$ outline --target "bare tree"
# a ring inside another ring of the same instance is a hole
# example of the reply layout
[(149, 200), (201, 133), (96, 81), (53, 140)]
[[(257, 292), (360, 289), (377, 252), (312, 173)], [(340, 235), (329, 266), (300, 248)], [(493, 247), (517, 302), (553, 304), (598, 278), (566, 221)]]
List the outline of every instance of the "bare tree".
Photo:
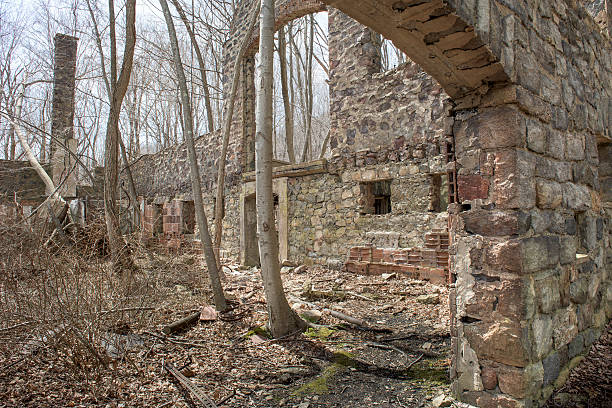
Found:
[(285, 139), (289, 160), (292, 164), (296, 162), (294, 146), (294, 135), (293, 112), (291, 105), (292, 102), (289, 97), (289, 88), (287, 76), (287, 55), (286, 50), (287, 46), (284, 30), (282, 27), (278, 32), (278, 44), (280, 68), (281, 85), (284, 109), (285, 131)]
[(279, 251), (278, 237), (275, 225), (274, 213), (272, 173), (273, 95), (274, 22), (275, 0), (262, 0), (260, 23), (260, 41), (259, 46), (260, 54), (258, 82), (256, 88), (257, 107), (256, 112), (256, 189), (257, 227), (262, 277), (267, 303), (269, 320), (268, 324), (271, 334), (275, 337), (280, 337), (304, 328), (305, 324), (290, 307), (285, 295), (280, 274)]
[(256, 1), (255, 6), (252, 12), (248, 31), (242, 43), (234, 62), (232, 83), (226, 110), (224, 116), (223, 137), (222, 146), (219, 159), (216, 196), (215, 200), (215, 236), (214, 247), (216, 252), (217, 260), (220, 264), (220, 254), (219, 252), (221, 244), (223, 227), (224, 201), (225, 168), (231, 128), (231, 124), (233, 119), (235, 102), (240, 76), (240, 67), (248, 46), (257, 21), (257, 17), (260, 9), (260, 1)]
[(209, 133), (215, 130), (213, 114), (210, 99), (210, 95), (205, 62), (200, 48), (194, 32), (194, 28), (190, 24), (185, 13), (182, 8), (178, 0), (171, 0), (177, 10), (182, 21), (188, 33), (196, 54), (200, 70), (203, 88), (205, 105), (207, 114), (208, 129)]
[(119, 168), (118, 164), (120, 135), (119, 130), (119, 119), (122, 103), (130, 80), (136, 39), (135, 16), (136, 0), (126, 0), (126, 38), (121, 71), (117, 80), (117, 58), (115, 24), (114, 0), (109, 0), (111, 66), (110, 79), (110, 88), (112, 97), (107, 125), (105, 146), (104, 195), (105, 216), (110, 249), (114, 269), (119, 272), (123, 269), (131, 270), (136, 269), (121, 232), (117, 207)]
[(201, 182), (194, 141), (193, 130), (193, 120), (190, 100), (187, 85), (180, 54), (179, 46), (174, 25), (170, 11), (166, 0), (160, 0), (160, 4), (167, 24), (170, 41), (173, 54), (174, 65), (180, 89), (180, 95), (183, 107), (182, 112), (185, 131), (184, 133), (188, 152), (190, 167), (190, 171), (197, 223), (198, 223), (200, 239), (202, 244), (212, 288), (213, 292), (215, 307), (220, 311), (227, 310), (227, 304), (220, 279), (205, 212), (202, 197)]

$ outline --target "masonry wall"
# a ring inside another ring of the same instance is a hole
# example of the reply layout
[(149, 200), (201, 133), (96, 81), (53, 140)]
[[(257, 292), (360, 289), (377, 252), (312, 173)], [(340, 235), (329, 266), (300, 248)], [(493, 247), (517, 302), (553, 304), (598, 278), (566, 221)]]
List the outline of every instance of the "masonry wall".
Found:
[[(417, 166), (400, 163), (391, 163), (339, 169), (333, 174), (317, 175), (289, 180), (289, 247), (290, 259), (301, 262), (325, 264), (332, 267), (342, 266), (348, 258), (348, 249), (357, 246), (370, 245), (381, 248), (387, 247), (404, 248), (424, 246), (426, 233), (434, 229), (446, 229), (447, 223), (446, 212), (441, 213), (429, 212), (430, 202), (431, 176), (422, 172)], [(380, 180), (391, 180), (391, 213), (382, 215), (362, 214), (360, 201), (361, 195), (360, 184)], [(393, 233), (397, 234), (397, 244), (390, 244), (384, 239)]]

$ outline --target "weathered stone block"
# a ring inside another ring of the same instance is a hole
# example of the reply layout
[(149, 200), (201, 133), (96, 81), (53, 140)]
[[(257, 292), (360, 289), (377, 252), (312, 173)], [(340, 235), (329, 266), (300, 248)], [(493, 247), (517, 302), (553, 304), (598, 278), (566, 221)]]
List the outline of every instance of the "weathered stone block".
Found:
[(546, 144), (548, 136), (548, 130), (539, 121), (531, 120), (527, 123), (527, 144), (528, 148), (538, 153), (544, 153), (546, 149)]
[(536, 296), (538, 300), (541, 313), (551, 313), (560, 307), (561, 303), (559, 289), (559, 279), (555, 276), (550, 276), (550, 277), (535, 281)]
[(534, 175), (535, 173), (535, 155), (529, 152), (513, 150), (505, 150), (496, 153), (495, 166), (495, 173), (492, 184), (493, 198), (498, 208), (532, 208), (536, 202), (536, 196)]
[(543, 366), (544, 370), (543, 383), (544, 386), (551, 384), (556, 380), (559, 375), (561, 369), (560, 362), (560, 357), (557, 352), (553, 352), (542, 361)]
[(543, 179), (537, 179), (536, 184), (536, 200), (538, 207), (548, 209), (553, 209), (558, 208), (562, 204), (563, 192), (562, 186), (556, 182)]
[(496, 388), (498, 383), (496, 370), (492, 367), (487, 365), (481, 368), (481, 378), (483, 386), (485, 390), (492, 390)]
[(515, 368), (514, 367), (500, 366), (497, 372), (499, 387), (502, 392), (518, 399), (521, 399), (525, 397), (527, 386), (524, 375), (524, 370)]
[(533, 320), (532, 324), (533, 344), (533, 352), (535, 357), (539, 360), (549, 353), (553, 346), (553, 329), (551, 316), (541, 315)]
[(516, 240), (510, 240), (488, 246), (485, 253), (486, 263), (495, 269), (519, 274), (523, 272), (523, 266), (520, 261), (522, 257), (521, 248), (521, 243)]
[(487, 322), (482, 321), (464, 325), (464, 333), (470, 345), (479, 356), (493, 361), (517, 367), (524, 367), (527, 362), (527, 358), (523, 344), (523, 331), (520, 326), (506, 321), (502, 322)]
[(553, 316), (553, 336), (555, 349), (559, 349), (569, 343), (578, 333), (576, 312), (571, 308), (565, 308), (556, 312)]
[(587, 299), (588, 289), (588, 281), (586, 277), (581, 278), (570, 284), (570, 299), (575, 303), (582, 304), (586, 303)]
[(569, 132), (566, 137), (566, 150), (565, 155), (566, 159), (571, 160), (583, 160), (585, 157), (585, 146), (584, 135)]
[(584, 211), (592, 207), (592, 201), (590, 193), (586, 186), (579, 185), (572, 183), (563, 183), (563, 204), (566, 208), (578, 211)]
[(514, 235), (523, 232), (519, 224), (519, 215), (514, 212), (473, 210), (466, 212), (459, 213), (465, 225), (466, 231), (475, 234), (487, 236), (501, 236)]
[(477, 175), (457, 175), (458, 193), (461, 201), (468, 201), (476, 199), (484, 199), (488, 198), (489, 186), (489, 181), (484, 177)]
[(550, 268), (556, 265), (559, 261), (559, 252), (560, 247), (559, 242), (559, 238), (555, 236), (540, 236), (538, 237), (524, 239), (522, 244), (523, 248), (523, 268), (525, 272), (530, 273)]
[(568, 264), (574, 262), (576, 259), (576, 250), (577, 248), (576, 243), (576, 239), (573, 237), (560, 237), (560, 264)]

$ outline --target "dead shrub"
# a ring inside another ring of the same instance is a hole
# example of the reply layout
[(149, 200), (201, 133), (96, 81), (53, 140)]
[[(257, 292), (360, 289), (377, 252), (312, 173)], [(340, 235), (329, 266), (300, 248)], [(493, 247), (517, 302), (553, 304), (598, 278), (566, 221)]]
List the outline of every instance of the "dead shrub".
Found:
[(93, 222), (84, 229), (75, 230), (67, 240), (54, 239), (52, 244), (48, 243), (49, 232), (35, 226), (23, 218), (11, 221), (6, 217), (0, 221), (0, 318), (2, 322), (0, 333), (5, 340), (0, 349), (7, 367), (36, 354), (41, 349), (48, 351), (82, 377), (92, 378), (108, 368), (111, 359), (124, 357), (125, 353), (120, 352), (125, 342), (124, 336), (133, 328), (144, 324), (149, 315), (143, 312), (153, 299), (153, 288), (144, 274), (134, 273), (119, 276), (113, 274), (104, 251), (105, 234), (102, 221)]

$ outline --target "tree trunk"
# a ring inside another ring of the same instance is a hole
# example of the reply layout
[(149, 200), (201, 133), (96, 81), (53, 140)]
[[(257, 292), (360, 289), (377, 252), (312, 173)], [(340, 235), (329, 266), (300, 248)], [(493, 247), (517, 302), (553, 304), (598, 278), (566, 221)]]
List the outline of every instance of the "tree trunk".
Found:
[(105, 147), (104, 194), (105, 218), (114, 271), (120, 272), (124, 269), (129, 271), (136, 269), (121, 232), (117, 206), (118, 187), (119, 131), (119, 118), (121, 107), (130, 79), (136, 38), (135, 19), (136, 0), (128, 0), (126, 4), (126, 38), (123, 61), (120, 76), (117, 81), (115, 22), (114, 11), (114, 0), (109, 0), (110, 29), (111, 37), (111, 100), (109, 116), (107, 124)]
[(191, 42), (194, 48), (200, 69), (203, 86), (204, 98), (207, 115), (208, 127), (208, 132), (213, 132), (215, 128), (210, 98), (210, 93), (204, 59), (194, 33), (193, 28), (190, 24), (178, 0), (171, 0), (177, 10), (182, 21), (190, 37)]
[(257, 108), (256, 113), (256, 189), (257, 227), (262, 275), (268, 310), (269, 320), (268, 324), (271, 334), (275, 337), (280, 337), (304, 328), (305, 324), (290, 307), (285, 296), (280, 273), (278, 236), (275, 225), (274, 212), (272, 178), (272, 150), (273, 82), (274, 22), (275, 0), (262, 0), (260, 23), (260, 55), (258, 83), (256, 87)]
[(278, 32), (278, 39), (279, 56), (281, 80), (282, 95), (284, 104), (285, 122), (285, 133), (286, 143), (289, 160), (292, 163), (296, 163), (293, 139), (293, 113), (291, 107), (291, 102), (289, 98), (289, 89), (287, 77), (287, 66), (286, 45), (286, 41), (283, 27)]
[(193, 122), (191, 106), (188, 91), (187, 84), (181, 60), (179, 47), (175, 29), (171, 14), (166, 0), (160, 0), (160, 4), (167, 24), (173, 56), (174, 67), (176, 72), (180, 90), (180, 95), (183, 107), (182, 112), (185, 131), (185, 140), (187, 147), (190, 166), (190, 171), (197, 223), (198, 223), (200, 239), (202, 244), (213, 292), (214, 302), (217, 310), (222, 311), (227, 310), (227, 304), (220, 279), (207, 221), (204, 210), (202, 196), (200, 175), (197, 160), (193, 132)]
[(215, 233), (214, 248), (218, 264), (220, 269), (220, 249), (222, 238), (223, 225), (222, 223), (224, 211), (224, 189), (226, 160), (236, 96), (240, 77), (240, 67), (256, 24), (261, 2), (257, 1), (250, 20), (248, 32), (244, 39), (234, 62), (234, 70), (230, 94), (227, 109), (224, 115), (223, 137), (221, 153), (220, 153), (217, 178), (217, 184), (215, 204)]
[[(100, 60), (100, 65), (105, 86), (111, 107), (114, 102), (111, 80), (114, 85), (116, 79), (116, 49), (115, 56), (112, 56), (111, 63), (112, 77), (110, 81), (107, 75), (101, 36), (91, 5), (90, 0), (86, 0), (93, 27)], [(141, 217), (140, 210), (137, 200), (138, 197), (132, 173), (129, 164), (125, 147), (117, 124), (118, 139), (128, 181), (128, 190), (133, 208), (134, 222), (138, 228), (140, 224)], [(95, 149), (95, 138), (91, 150)], [(114, 44), (114, 28), (113, 29), (113, 35), (112, 43)], [(134, 29), (134, 44), (135, 42), (135, 27)], [(91, 156), (96, 157), (93, 151)], [(132, 64), (130, 62), (130, 74)], [(110, 19), (114, 19), (113, 15)], [(113, 50), (115, 47), (113, 44)]]
[[(306, 137), (304, 147), (302, 154), (302, 162), (305, 162), (312, 157), (307, 156), (312, 148), (312, 124), (313, 102), (313, 92), (312, 73), (314, 49), (314, 18), (311, 14), (310, 19), (310, 31), (309, 44), (307, 48), (307, 61), (305, 77), (306, 97), (306, 106), (307, 110), (306, 115)], [(308, 33), (308, 30), (304, 31)]]

